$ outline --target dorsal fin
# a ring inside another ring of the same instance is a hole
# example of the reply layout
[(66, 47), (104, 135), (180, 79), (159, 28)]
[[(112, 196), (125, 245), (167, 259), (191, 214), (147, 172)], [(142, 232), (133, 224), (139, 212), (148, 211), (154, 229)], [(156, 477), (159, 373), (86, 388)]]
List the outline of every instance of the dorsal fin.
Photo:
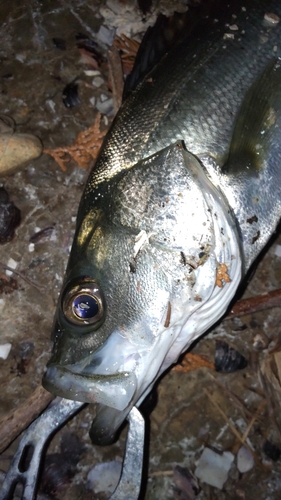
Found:
[(170, 18), (169, 18), (162, 14), (159, 15), (154, 26), (148, 28), (143, 38), (137, 54), (132, 72), (128, 76), (125, 82), (123, 96), (123, 100), (126, 99), (130, 92), (136, 88), (137, 86), (170, 49), (180, 38), (180, 34), (184, 29), (187, 13), (183, 14), (176, 13)]
[(207, 31), (213, 29), (213, 20), (218, 19), (223, 27), (232, 17), (241, 6), (240, 0), (236, 0), (230, 9), (229, 4), (223, 0), (211, 0), (202, 4), (195, 3), (189, 7), (185, 13), (174, 12), (173, 16), (167, 17), (162, 14), (159, 15), (154, 26), (148, 28), (143, 38), (137, 54), (132, 72), (128, 76), (124, 84), (123, 101), (127, 98), (130, 93), (141, 83), (150, 72), (171, 49), (185, 39), (188, 44), (192, 39), (193, 35), (205, 37)]

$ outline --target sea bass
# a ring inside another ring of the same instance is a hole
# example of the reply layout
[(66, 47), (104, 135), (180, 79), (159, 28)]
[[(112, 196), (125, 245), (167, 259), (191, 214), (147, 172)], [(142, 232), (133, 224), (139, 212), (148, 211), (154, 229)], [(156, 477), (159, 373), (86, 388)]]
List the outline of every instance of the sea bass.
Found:
[(165, 55), (124, 102), (106, 138), (97, 162), (88, 179), (77, 216), (77, 226), (63, 287), (58, 305), (53, 335), (54, 347), (43, 381), (44, 387), (55, 394), (70, 399), (98, 403), (91, 433), (93, 441), (100, 444), (109, 443), (133, 406), (139, 406), (157, 379), (189, 346), (224, 314), (241, 280), (274, 231), (281, 216), (281, 59), (281, 2), (235, 2), (235, 11), (229, 10), (229, 23), (211, 17)]

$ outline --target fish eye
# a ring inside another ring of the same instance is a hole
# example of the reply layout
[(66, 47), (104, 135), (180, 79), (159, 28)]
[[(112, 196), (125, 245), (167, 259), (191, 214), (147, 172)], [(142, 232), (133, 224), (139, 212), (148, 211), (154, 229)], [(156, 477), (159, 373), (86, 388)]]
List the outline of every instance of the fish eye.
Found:
[(67, 287), (62, 297), (62, 310), (67, 321), (76, 325), (86, 325), (98, 323), (104, 316), (104, 300), (100, 289), (97, 283), (85, 277), (81, 279), (79, 284), (70, 283)]

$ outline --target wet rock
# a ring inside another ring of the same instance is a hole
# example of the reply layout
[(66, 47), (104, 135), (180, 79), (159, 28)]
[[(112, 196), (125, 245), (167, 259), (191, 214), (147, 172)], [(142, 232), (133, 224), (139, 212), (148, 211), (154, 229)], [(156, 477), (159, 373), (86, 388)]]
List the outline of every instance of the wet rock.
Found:
[(31, 134), (20, 134), (11, 132), (13, 133), (4, 133), (0, 134), (0, 175), (7, 175), (28, 162), (37, 158), (42, 154), (42, 143), (37, 137)]
[(9, 195), (5, 189), (5, 188), (1, 187), (0, 190), (0, 243), (2, 244), (6, 243), (12, 239), (14, 235), (16, 229), (19, 225), (21, 220), (21, 216), (20, 211), (14, 204), (14, 203), (10, 201)]
[(221, 340), (217, 340), (216, 342), (215, 365), (216, 371), (224, 373), (230, 373), (242, 369), (246, 367), (248, 363), (245, 357), (236, 350), (231, 347), (225, 342)]

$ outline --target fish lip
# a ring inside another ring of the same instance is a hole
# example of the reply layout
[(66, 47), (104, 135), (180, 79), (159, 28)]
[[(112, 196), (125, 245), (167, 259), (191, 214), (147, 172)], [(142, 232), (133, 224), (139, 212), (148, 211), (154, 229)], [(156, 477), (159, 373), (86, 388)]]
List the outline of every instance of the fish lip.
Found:
[(129, 406), (133, 399), (137, 389), (137, 380), (134, 372), (117, 372), (114, 374), (105, 375), (82, 373), (78, 373), (72, 370), (71, 366), (58, 366), (55, 364), (49, 364), (42, 380), (42, 384), (46, 390), (58, 396), (77, 401), (92, 403), (100, 403), (120, 411), (124, 410)]

